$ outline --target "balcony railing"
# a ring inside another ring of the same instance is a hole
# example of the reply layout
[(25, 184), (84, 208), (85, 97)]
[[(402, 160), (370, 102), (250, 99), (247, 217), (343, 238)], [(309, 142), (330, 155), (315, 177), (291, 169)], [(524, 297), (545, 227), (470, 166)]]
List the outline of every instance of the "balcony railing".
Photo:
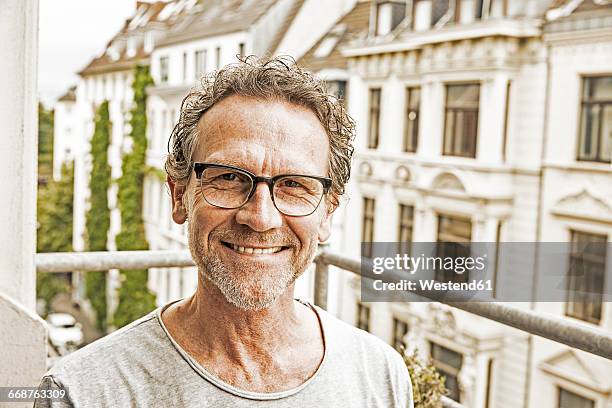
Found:
[[(430, 293), (422, 294), (434, 301), (439, 301), (448, 305), (523, 331), (612, 360), (612, 334), (596, 327), (591, 327), (553, 315), (523, 309), (500, 303), (476, 302), (447, 302)], [(36, 267), (38, 272), (95, 271), (114, 269), (132, 269), (162, 267), (184, 267), (195, 266), (188, 251), (165, 250), (159, 251), (84, 252), (36, 254)], [(314, 303), (325, 310), (327, 306), (328, 273), (330, 265), (356, 274), (361, 276), (361, 259), (351, 258), (324, 250), (315, 257), (315, 278)], [(461, 405), (445, 397), (443, 401), (444, 408), (460, 408)]]

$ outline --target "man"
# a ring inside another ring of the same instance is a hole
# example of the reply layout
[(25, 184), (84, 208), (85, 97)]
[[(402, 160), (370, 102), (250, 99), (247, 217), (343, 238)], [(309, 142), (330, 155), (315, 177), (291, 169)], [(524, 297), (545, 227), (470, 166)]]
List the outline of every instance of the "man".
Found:
[(312, 262), (319, 242), (329, 239), (332, 217), (349, 176), (354, 125), (339, 102), (326, 93), (323, 83), (282, 58), (264, 62), (249, 58), (204, 79), (202, 89), (191, 92), (183, 101), (179, 122), (173, 131), (166, 167), (172, 200), (172, 219), (179, 224), (188, 223), (189, 248), (200, 273), (195, 295), (165, 306), (124, 328), (63, 359), (45, 377), (40, 387), (65, 390), (68, 398), (61, 402), (40, 401), (38, 406), (55, 405), (59, 406), (262, 407), (412, 407), (410, 378), (401, 357), (388, 345), (371, 335), (346, 324), (307, 302), (293, 300), (294, 282)]

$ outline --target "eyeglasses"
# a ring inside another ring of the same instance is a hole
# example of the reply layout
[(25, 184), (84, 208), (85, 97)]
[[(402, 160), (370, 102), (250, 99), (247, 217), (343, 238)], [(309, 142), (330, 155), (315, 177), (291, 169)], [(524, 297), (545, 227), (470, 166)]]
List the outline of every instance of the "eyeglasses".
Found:
[(197, 162), (193, 164), (196, 177), (199, 181), (202, 194), (206, 202), (217, 207), (227, 209), (234, 209), (239, 208), (246, 204), (253, 195), (259, 182), (263, 182), (268, 185), (273, 203), (278, 211), (288, 216), (307, 216), (313, 213), (318, 207), (324, 195), (328, 193), (332, 182), (330, 178), (302, 175), (279, 175), (272, 177), (261, 177), (241, 168), (227, 165)]

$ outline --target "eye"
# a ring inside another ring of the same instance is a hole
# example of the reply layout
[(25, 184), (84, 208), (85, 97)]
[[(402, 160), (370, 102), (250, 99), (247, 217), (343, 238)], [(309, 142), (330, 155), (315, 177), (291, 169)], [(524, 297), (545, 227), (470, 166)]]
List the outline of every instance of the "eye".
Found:
[(294, 188), (301, 187), (303, 186), (298, 182), (294, 180), (290, 179), (286, 179), (288, 180), (284, 180), (283, 183), (285, 187), (290, 187)]
[(236, 180), (237, 176), (235, 173), (226, 173), (219, 176), (218, 177), (225, 181), (232, 181)]

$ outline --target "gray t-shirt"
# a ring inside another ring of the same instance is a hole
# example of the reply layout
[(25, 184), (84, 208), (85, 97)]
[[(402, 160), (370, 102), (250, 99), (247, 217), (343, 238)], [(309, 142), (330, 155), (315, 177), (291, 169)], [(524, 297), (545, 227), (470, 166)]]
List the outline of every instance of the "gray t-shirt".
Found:
[(40, 389), (64, 389), (68, 398), (63, 401), (40, 400), (35, 402), (34, 407), (215, 407), (265, 407), (286, 408), (317, 407), (343, 408), (348, 407), (413, 408), (412, 389), (408, 372), (400, 355), (391, 347), (371, 334), (353, 327), (315, 306), (308, 304), (316, 313), (321, 324), (325, 348), (323, 360), (314, 375), (301, 385), (286, 391), (271, 393), (257, 393), (236, 388), (209, 373), (179, 346), (169, 334), (161, 319), (161, 312), (166, 306), (158, 309), (125, 327), (60, 360), (45, 376), (40, 385)]

